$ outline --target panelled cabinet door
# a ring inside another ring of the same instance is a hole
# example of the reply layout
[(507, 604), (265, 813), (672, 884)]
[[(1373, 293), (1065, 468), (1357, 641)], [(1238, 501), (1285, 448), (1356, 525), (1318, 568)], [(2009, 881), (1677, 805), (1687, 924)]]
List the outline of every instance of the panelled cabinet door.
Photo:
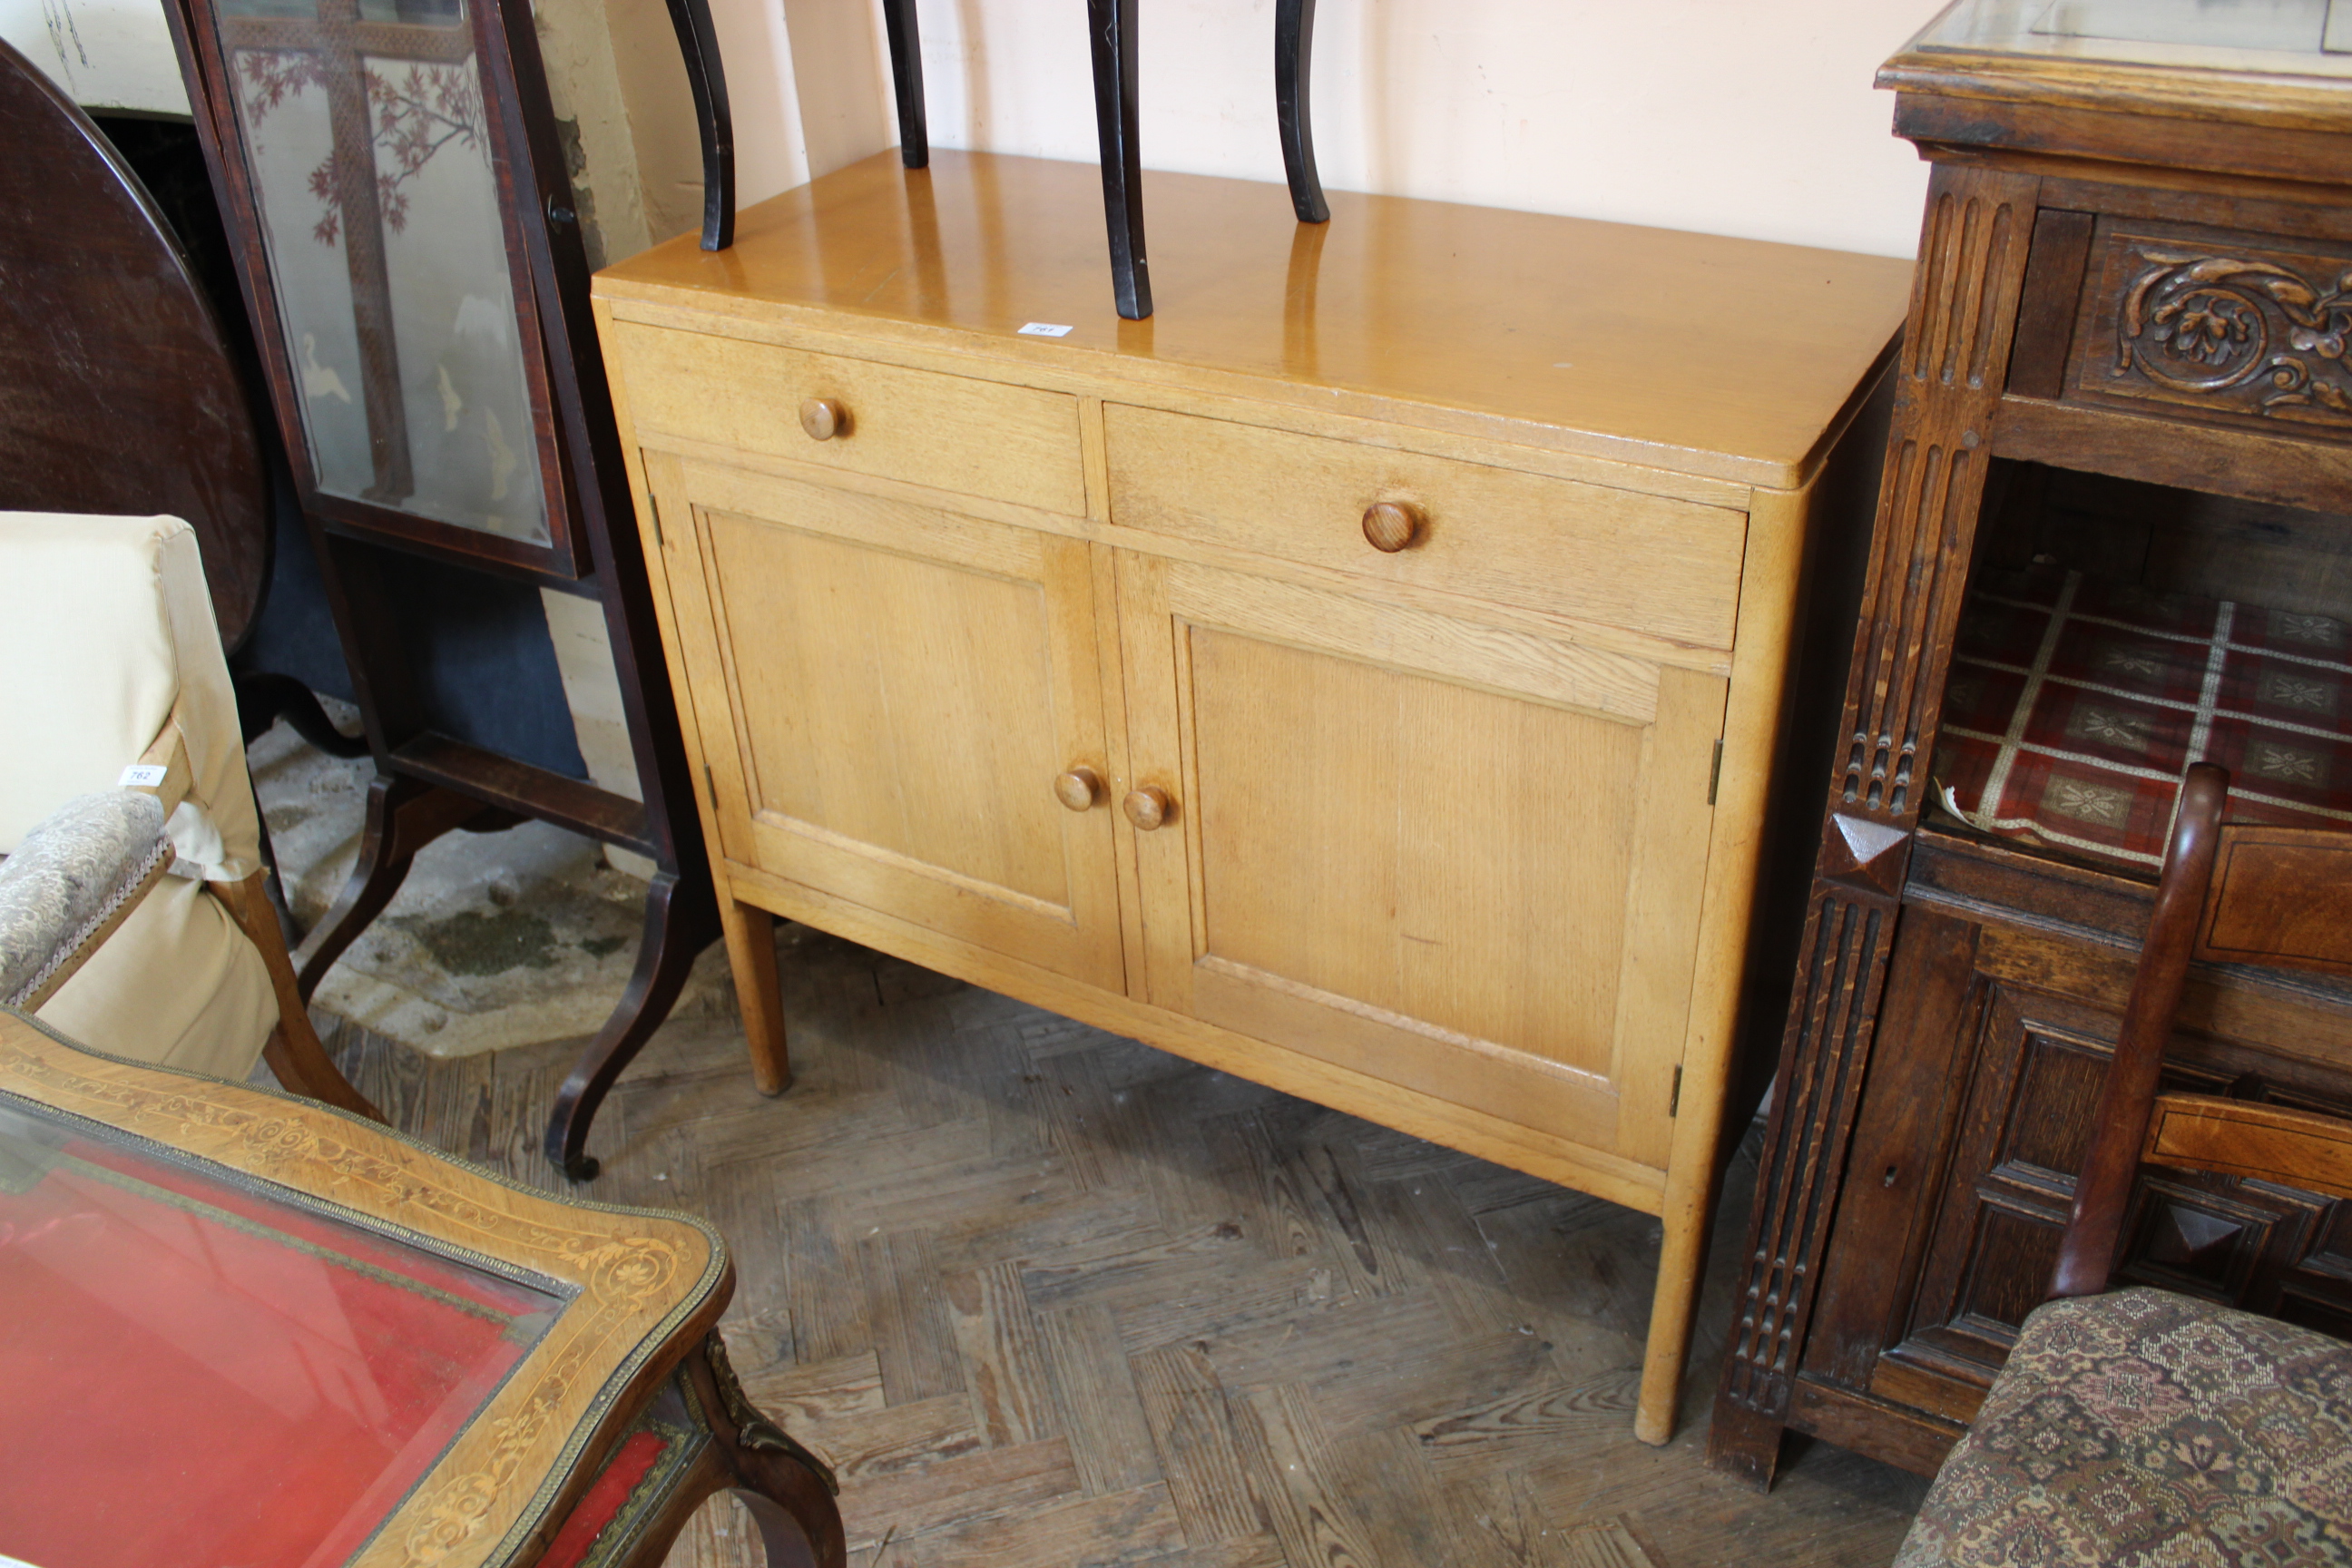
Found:
[(1725, 717), (1725, 680), (1610, 652), (1180, 561), (1121, 552), (1118, 574), (1133, 787), (1167, 797), (1159, 826), (1133, 819), (1150, 1002), (1657, 1168), (1665, 1163), (1675, 1074), (1685, 1038), (1710, 822), (1710, 762)]
[(720, 840), (730, 859), (892, 917), (1099, 986), (1124, 989), (1092, 575), (1085, 542), (887, 500), (650, 453), (647, 463), (664, 530), (691, 528), (692, 556), (670, 541), (674, 605), (711, 768)]

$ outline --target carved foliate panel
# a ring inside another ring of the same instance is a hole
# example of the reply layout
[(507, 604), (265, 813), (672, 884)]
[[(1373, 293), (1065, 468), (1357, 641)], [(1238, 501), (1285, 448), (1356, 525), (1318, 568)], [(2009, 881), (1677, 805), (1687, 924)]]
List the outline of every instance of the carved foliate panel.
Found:
[(2102, 224), (2088, 286), (2095, 291), (2073, 378), (2075, 394), (2105, 404), (2163, 404), (2167, 412), (2259, 426), (2300, 426), (2312, 433), (2352, 437), (2352, 366), (2346, 365), (2347, 333), (2352, 333), (2352, 255), (2233, 240), (2153, 225)]

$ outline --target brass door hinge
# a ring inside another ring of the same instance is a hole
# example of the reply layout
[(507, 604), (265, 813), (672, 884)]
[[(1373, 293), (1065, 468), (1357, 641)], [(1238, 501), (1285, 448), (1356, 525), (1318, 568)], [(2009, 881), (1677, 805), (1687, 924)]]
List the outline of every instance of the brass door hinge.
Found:
[(1717, 802), (1724, 745), (1722, 739), (1718, 738), (1714, 742), (1709, 783), (1707, 792), (1707, 804), (1712, 807)]
[(1670, 1094), (1668, 1111), (1669, 1118), (1674, 1119), (1678, 1115), (1679, 1097), (1682, 1085), (1684, 1068), (1678, 1065), (1675, 1070)]
[(666, 550), (666, 541), (659, 514), (657, 500), (650, 489), (646, 498), (648, 513), (656, 536), (657, 549)]

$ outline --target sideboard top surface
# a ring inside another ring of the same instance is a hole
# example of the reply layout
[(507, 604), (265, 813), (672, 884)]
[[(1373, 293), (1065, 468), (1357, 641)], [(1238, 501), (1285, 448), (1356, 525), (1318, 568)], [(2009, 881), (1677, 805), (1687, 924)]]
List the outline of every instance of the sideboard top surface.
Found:
[[(682, 236), (598, 275), (600, 296), (733, 315), (840, 328), (964, 347), (1068, 374), (1176, 384), (1446, 427), (1748, 484), (1787, 489), (1803, 482), (1905, 318), (1913, 268), (1900, 259), (1453, 204), (1331, 191), (1328, 225), (1298, 225), (1281, 184), (1147, 172), (1144, 195), (1157, 314), (1123, 322), (1113, 310), (1097, 170), (1083, 163), (935, 149), (928, 171), (905, 171), (892, 150), (745, 210), (733, 248), (708, 254)], [(1061, 338), (1020, 335), (1031, 322), (1069, 326)]]

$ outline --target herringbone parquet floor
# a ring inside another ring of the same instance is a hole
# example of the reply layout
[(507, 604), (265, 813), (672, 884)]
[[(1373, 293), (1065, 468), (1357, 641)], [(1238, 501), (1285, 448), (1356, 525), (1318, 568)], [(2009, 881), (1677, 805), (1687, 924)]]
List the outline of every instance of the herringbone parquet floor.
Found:
[[(1160, 1568), (1701, 1568), (1713, 1564), (1885, 1564), (1924, 1489), (1917, 1479), (1824, 1446), (1800, 1458), (1763, 1498), (1706, 1469), (1702, 1431), (1727, 1304), (1722, 1237), (1676, 1443), (1658, 1451), (1633, 1442), (1629, 1425), (1656, 1248), (1655, 1222), (793, 927), (783, 962), (797, 1083), (776, 1101), (752, 1093), (738, 1033), (708, 1021), (668, 1027), (607, 1101), (593, 1142), (607, 1165), (591, 1196), (698, 1210), (730, 1238), (740, 1279), (726, 1335), (752, 1396), (839, 1464), (855, 1568), (1108, 1564)], [(347, 1026), (334, 1039), (355, 1079), (407, 1130), (525, 1180), (562, 1187), (537, 1146), (569, 1049), (552, 1047), (437, 1064)], [(762, 1560), (747, 1523), (723, 1498), (704, 1509), (671, 1556), (674, 1568), (735, 1568)], [(1736, 1234), (1753, 1172), (1741, 1162), (1725, 1208)]]

